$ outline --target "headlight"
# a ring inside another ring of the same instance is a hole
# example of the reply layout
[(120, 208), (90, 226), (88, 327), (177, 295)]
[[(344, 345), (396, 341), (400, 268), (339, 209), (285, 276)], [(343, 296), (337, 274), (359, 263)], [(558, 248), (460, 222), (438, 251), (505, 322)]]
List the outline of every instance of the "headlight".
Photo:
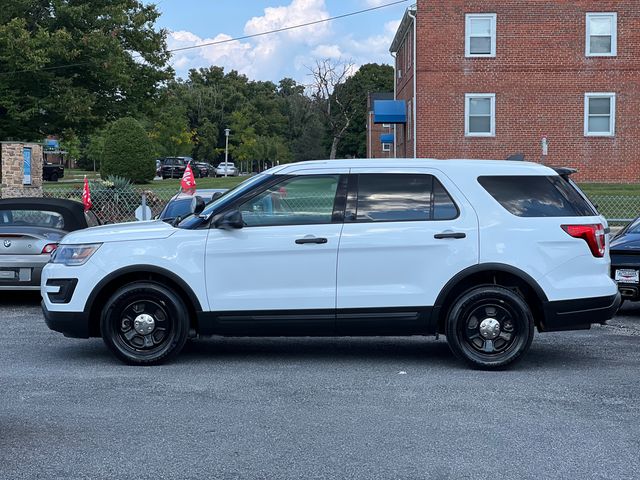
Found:
[(60, 245), (51, 258), (51, 263), (62, 264), (69, 266), (79, 266), (85, 264), (93, 254), (97, 251), (101, 244), (85, 244), (83, 245)]

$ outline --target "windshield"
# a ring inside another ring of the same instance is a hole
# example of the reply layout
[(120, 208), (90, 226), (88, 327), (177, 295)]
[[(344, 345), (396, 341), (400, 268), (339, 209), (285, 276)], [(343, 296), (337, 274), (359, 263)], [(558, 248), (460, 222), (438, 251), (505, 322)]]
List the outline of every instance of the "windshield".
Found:
[(635, 221), (635, 222), (631, 224), (625, 233), (630, 234), (640, 234), (640, 218)]
[(166, 209), (163, 213), (161, 217), (163, 219), (169, 218), (184, 217), (190, 214), (191, 211), (192, 199), (181, 199), (172, 201), (168, 204)]
[(251, 177), (225, 193), (220, 197), (208, 204), (201, 214), (197, 216), (190, 215), (178, 224), (178, 228), (182, 228), (186, 229), (195, 228), (201, 224), (203, 220), (203, 217), (207, 219), (220, 206), (231, 202), (235, 199), (241, 196), (250, 189), (271, 178), (271, 175), (262, 173)]

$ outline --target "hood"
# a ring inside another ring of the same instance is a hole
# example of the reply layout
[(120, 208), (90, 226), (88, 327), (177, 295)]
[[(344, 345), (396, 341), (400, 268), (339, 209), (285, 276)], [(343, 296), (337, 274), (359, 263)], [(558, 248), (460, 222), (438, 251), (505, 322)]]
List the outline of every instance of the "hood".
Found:
[(62, 244), (74, 244), (105, 243), (131, 241), (144, 240), (143, 241), (165, 239), (175, 233), (176, 229), (163, 221), (157, 220), (158, 221), (138, 222), (134, 222), (101, 226), (90, 228), (72, 233), (63, 238)]
[(615, 239), (611, 243), (611, 250), (621, 252), (636, 251), (640, 254), (640, 234), (627, 234)]

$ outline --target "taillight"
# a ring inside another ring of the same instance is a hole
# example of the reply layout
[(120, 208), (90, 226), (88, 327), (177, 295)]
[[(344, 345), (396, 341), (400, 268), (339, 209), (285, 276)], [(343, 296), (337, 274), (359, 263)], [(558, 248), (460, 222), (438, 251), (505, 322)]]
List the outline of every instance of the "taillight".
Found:
[(54, 252), (58, 247), (58, 244), (52, 243), (53, 244), (49, 244), (45, 245), (41, 253), (44, 254), (50, 254)]
[(586, 241), (594, 257), (600, 258), (604, 256), (606, 247), (606, 243), (605, 230), (603, 224), (590, 224), (586, 225), (562, 225), (562, 228), (570, 235), (575, 238), (581, 238)]

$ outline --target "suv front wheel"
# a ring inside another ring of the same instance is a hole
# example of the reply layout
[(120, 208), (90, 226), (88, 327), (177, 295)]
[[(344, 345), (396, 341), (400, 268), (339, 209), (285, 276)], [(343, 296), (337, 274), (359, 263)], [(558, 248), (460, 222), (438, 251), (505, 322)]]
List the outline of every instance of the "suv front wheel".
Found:
[(101, 319), (101, 331), (103, 339), (108, 348), (123, 362), (133, 365), (152, 365), (164, 362), (177, 355), (185, 345), (189, 330), (189, 320), (188, 311), (182, 299), (171, 290), (159, 284), (148, 282), (134, 282), (123, 287), (114, 293), (105, 306)]
[(465, 292), (456, 299), (449, 312), (446, 323), (446, 333), (448, 344), (455, 355), (474, 367), (488, 370), (502, 368), (518, 360), (529, 350), (534, 334), (534, 323), (531, 311), (524, 299), (514, 292), (501, 286), (490, 285), (474, 288)]

